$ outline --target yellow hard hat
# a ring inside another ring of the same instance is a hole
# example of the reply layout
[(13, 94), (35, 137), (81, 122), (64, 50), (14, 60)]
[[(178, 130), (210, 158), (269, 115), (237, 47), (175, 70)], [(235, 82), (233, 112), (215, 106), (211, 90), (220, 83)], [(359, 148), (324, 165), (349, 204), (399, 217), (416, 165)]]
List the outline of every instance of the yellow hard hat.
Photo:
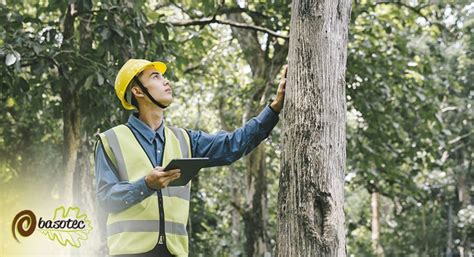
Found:
[(144, 70), (145, 68), (152, 67), (161, 73), (164, 74), (167, 68), (166, 64), (159, 62), (151, 62), (147, 60), (139, 59), (129, 59), (121, 68), (118, 73), (116, 78), (114, 87), (116, 94), (120, 100), (124, 108), (128, 110), (133, 110), (135, 107), (126, 101), (125, 96), (126, 91), (128, 86), (133, 78), (135, 76)]

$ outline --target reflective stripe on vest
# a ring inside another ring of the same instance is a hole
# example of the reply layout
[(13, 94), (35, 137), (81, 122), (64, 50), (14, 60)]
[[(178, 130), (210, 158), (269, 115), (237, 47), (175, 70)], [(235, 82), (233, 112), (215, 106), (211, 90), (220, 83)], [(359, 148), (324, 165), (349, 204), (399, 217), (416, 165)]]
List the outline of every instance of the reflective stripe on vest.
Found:
[[(160, 228), (158, 198), (156, 193), (120, 212), (108, 214), (107, 223), (108, 246), (111, 255), (144, 253), (154, 248), (158, 242)], [(117, 172), (120, 181), (135, 181), (142, 178), (152, 170), (153, 166), (145, 152), (129, 127), (123, 125), (119, 125), (99, 135), (106, 154)], [(191, 182), (187, 185), (180, 187), (167, 187), (161, 190), (163, 198), (163, 205), (165, 220), (166, 245), (171, 253), (178, 256), (188, 256), (188, 238), (186, 230), (186, 225), (188, 221)], [(191, 148), (189, 136), (183, 129), (164, 127), (165, 140), (162, 165), (163, 168), (173, 159), (191, 157)]]

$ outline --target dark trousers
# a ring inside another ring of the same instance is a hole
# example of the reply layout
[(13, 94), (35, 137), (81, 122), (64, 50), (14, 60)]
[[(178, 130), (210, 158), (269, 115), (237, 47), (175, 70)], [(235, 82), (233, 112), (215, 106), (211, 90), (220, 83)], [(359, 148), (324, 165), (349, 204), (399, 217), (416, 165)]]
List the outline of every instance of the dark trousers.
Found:
[(168, 251), (167, 247), (163, 244), (157, 244), (154, 248), (148, 252), (138, 254), (134, 254), (114, 255), (111, 256), (115, 257), (171, 257), (175, 256), (173, 255)]

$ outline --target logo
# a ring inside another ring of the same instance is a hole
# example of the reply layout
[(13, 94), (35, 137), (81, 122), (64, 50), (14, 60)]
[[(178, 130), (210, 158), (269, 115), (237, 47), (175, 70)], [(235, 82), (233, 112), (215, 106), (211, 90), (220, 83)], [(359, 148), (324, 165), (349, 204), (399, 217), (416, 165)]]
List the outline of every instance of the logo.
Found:
[(50, 240), (59, 242), (63, 246), (70, 245), (78, 249), (81, 245), (81, 240), (88, 240), (88, 235), (92, 229), (91, 223), (86, 214), (81, 214), (79, 207), (70, 207), (66, 210), (64, 206), (56, 208), (52, 219), (47, 219), (40, 217), (38, 221), (32, 210), (24, 210), (18, 213), (14, 218), (12, 224), (12, 230), (13, 236), (17, 242), (20, 242), (16, 235), (17, 233), (23, 237), (27, 237), (33, 234), (36, 229), (40, 230), (43, 235), (47, 236)]

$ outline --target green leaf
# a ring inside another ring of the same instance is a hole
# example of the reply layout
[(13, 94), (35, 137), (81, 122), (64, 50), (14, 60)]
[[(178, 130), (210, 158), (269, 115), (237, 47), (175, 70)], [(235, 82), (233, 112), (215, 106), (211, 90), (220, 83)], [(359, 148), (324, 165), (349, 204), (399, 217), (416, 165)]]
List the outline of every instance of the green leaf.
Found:
[(15, 55), (12, 53), (10, 53), (6, 56), (5, 63), (8, 67), (9, 66), (13, 65), (16, 61), (17, 60)]
[(6, 107), (13, 107), (16, 103), (16, 102), (12, 97), (8, 97), (6, 103)]
[(89, 75), (84, 83), (84, 89), (86, 89), (86, 90), (90, 88), (93, 81), (94, 77), (95, 76), (91, 75), (90, 76)]
[(424, 101), (426, 99), (425, 95), (421, 92), (415, 92), (415, 93), (421, 101)]
[(104, 77), (99, 73), (97, 73), (97, 80), (99, 85), (103, 85), (104, 81)]

